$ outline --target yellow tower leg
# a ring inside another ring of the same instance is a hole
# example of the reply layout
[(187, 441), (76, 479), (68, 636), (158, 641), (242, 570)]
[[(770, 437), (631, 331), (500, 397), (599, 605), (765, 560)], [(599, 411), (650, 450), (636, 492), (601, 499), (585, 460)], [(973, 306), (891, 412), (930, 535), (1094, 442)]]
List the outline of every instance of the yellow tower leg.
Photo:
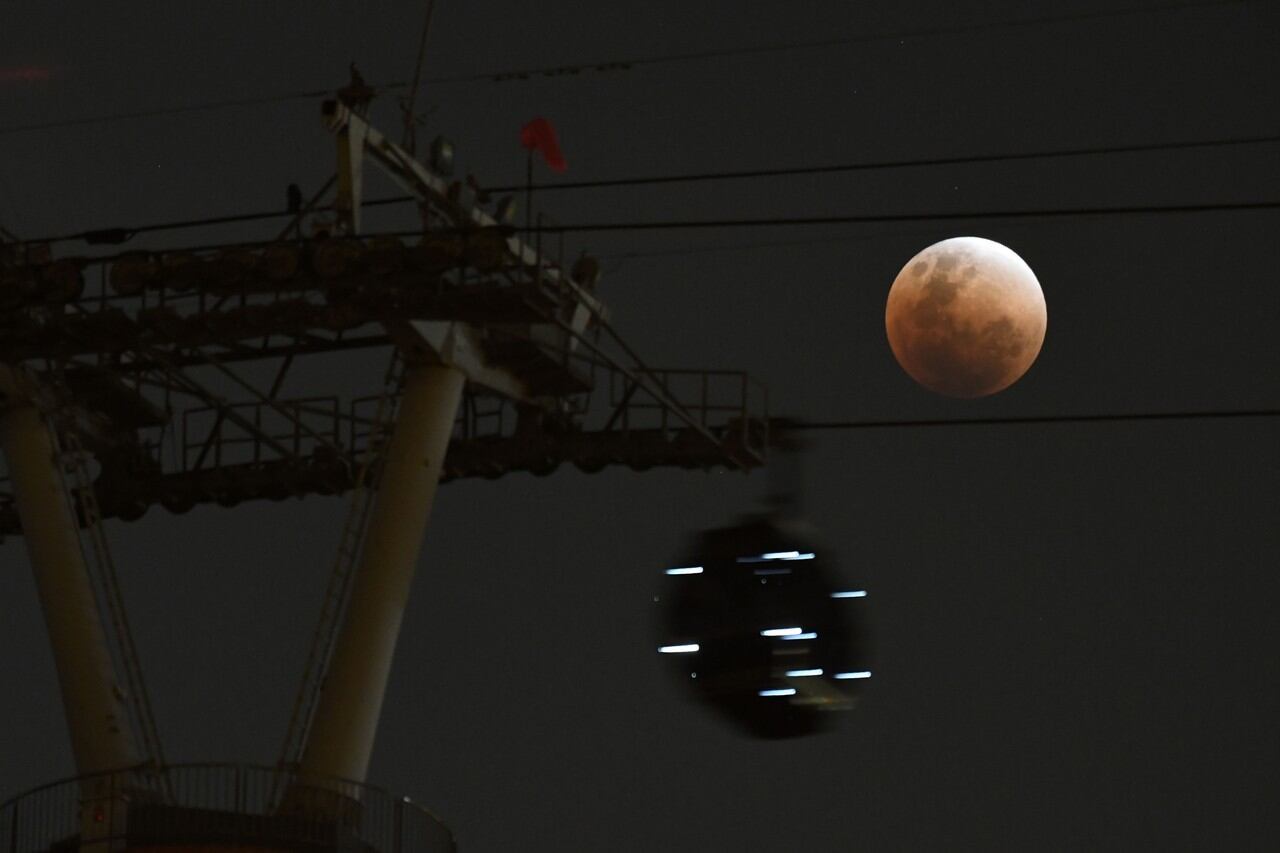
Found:
[(30, 403), (14, 395), (20, 383), (10, 368), (0, 366), (0, 390), (7, 406), (0, 414), (0, 442), (6, 455), (14, 497), (51, 642), (74, 756), (80, 776), (135, 766), (139, 761), (108, 649), (106, 637), (92, 589), (80, 541), (78, 526), (59, 473), (53, 437), (43, 415)]
[(353, 576), (348, 608), (334, 648), (299, 769), (303, 777), (339, 778), (360, 782), (365, 780), (401, 622), (464, 384), (464, 374), (450, 366), (412, 366), (406, 373), (398, 417), (390, 440), (361, 555)]

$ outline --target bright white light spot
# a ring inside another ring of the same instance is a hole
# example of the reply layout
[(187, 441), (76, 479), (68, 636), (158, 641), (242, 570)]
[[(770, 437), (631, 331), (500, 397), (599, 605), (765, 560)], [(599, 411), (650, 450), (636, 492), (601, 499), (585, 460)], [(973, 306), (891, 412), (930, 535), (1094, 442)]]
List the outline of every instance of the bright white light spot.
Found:
[(815, 559), (815, 553), (803, 553), (796, 551), (787, 551), (783, 552), (770, 552), (762, 554), (758, 556), (737, 558), (737, 562), (742, 563), (749, 563), (780, 560), (786, 561), (797, 560), (810, 560)]
[(787, 627), (785, 628), (774, 628), (761, 631), (761, 636), (770, 637), (788, 637), (801, 634), (803, 629), (799, 627)]
[(798, 634), (783, 637), (782, 639), (789, 641), (798, 640), (803, 640), (816, 639), (818, 635), (816, 632), (806, 632)]
[(691, 566), (689, 567), (682, 567), (667, 569), (665, 572), (666, 575), (693, 575), (703, 573), (705, 567), (699, 566)]
[(668, 645), (659, 647), (658, 652), (665, 654), (673, 654), (698, 652), (700, 648), (699, 644), (693, 643), (691, 644)]
[(811, 669), (805, 669), (789, 670), (784, 674), (788, 677), (804, 677), (821, 676), (823, 673), (823, 669), (819, 668), (815, 668)]
[(871, 671), (854, 671), (850, 672), (835, 673), (834, 678), (839, 680), (856, 679), (865, 679), (871, 677)]
[(845, 591), (835, 592), (830, 595), (834, 599), (839, 599), (862, 598), (867, 596), (867, 592), (864, 590), (857, 590), (853, 591)]
[(758, 696), (767, 697), (786, 696), (795, 695), (797, 691), (793, 688), (782, 688), (778, 689), (774, 689), (762, 690), (758, 692)]

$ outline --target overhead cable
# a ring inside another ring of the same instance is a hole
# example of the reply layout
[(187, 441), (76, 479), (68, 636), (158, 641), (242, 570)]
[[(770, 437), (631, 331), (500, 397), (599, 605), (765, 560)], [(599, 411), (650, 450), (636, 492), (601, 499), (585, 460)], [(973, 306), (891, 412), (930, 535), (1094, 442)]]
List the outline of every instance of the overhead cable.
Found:
[[(532, 185), (534, 191), (688, 182), (712, 180), (754, 179), (770, 177), (924, 167), (946, 165), (1103, 155), (1226, 147), (1280, 142), (1280, 133), (1215, 139), (1074, 148), (1048, 149), (1038, 151), (876, 161), (821, 166), (700, 173), (615, 179), (572, 183)], [(143, 225), (125, 228), (104, 228), (30, 241), (35, 242), (56, 242), (79, 240), (101, 244), (124, 243), (139, 233), (245, 222), (297, 215), (297, 211), (261, 211), (232, 215)], [(416, 196), (403, 195), (363, 201), (362, 206), (371, 207), (416, 202)], [(523, 186), (484, 188), (485, 193), (525, 190)]]
[(1003, 21), (943, 26), (905, 28), (853, 36), (784, 43), (769, 43), (747, 47), (713, 49), (559, 66), (446, 76), (429, 81), (434, 83), (497, 82), (578, 75), (584, 72), (626, 70), (644, 66), (774, 54), (914, 38), (973, 34), (992, 30), (1011, 29), (1050, 24), (1071, 23), (1203, 8), (1245, 5), (1262, 0), (1201, 0), (1201, 2), (1181, 2), (1023, 18)]
[[(1248, 212), (1280, 209), (1280, 201), (1235, 203), (1212, 203), (1160, 206), (1126, 206), (1090, 208), (890, 214), (705, 220), (667, 220), (546, 225), (536, 230), (544, 234), (584, 233), (595, 232), (715, 229), (814, 226), (849, 224), (881, 224), (907, 222), (935, 222), (961, 220), (1082, 218), (1121, 215), (1161, 215), (1218, 212)], [(183, 247), (183, 251), (204, 251), (228, 248), (245, 248), (270, 245), (279, 241), (260, 240)], [(393, 230), (362, 233), (361, 238), (388, 237), (422, 237), (425, 232), (420, 228), (412, 230)], [(430, 233), (438, 235), (475, 233), (475, 227), (433, 228)], [(496, 230), (511, 237), (523, 233), (511, 226), (496, 226)], [(120, 256), (116, 255), (86, 259), (86, 263), (104, 263)]]
[(980, 418), (877, 420), (778, 422), (778, 428), (785, 430), (838, 430), (972, 426), (1089, 423), (1132, 421), (1160, 421), (1206, 419), (1240, 419), (1280, 417), (1280, 408), (1242, 410), (1195, 410), (1147, 413), (1114, 413), (1052, 416), (1019, 416)]
[[(586, 233), (591, 232), (711, 229), (747, 227), (782, 227), (931, 221), (1084, 217), (1126, 215), (1152, 215), (1236, 211), (1256, 211), (1280, 209), (1280, 201), (1190, 204), (1186, 205), (1146, 205), (1057, 209), (1027, 209), (1023, 210), (888, 214), (705, 220), (666, 220), (556, 225), (546, 225), (539, 228), (542, 233)], [(388, 232), (392, 235), (406, 236), (421, 235), (420, 231)]]
[(155, 109), (114, 113), (18, 125), (0, 126), (0, 135), (5, 135), (44, 130), (54, 130), (121, 121), (160, 117), (215, 110), (280, 103), (299, 100), (332, 97), (334, 89), (328, 88), (273, 95), (219, 100)]
[[(485, 192), (545, 191), (696, 182), (714, 180), (751, 179), (941, 166), (1133, 153), (1143, 153), (1275, 143), (1280, 142), (1280, 133), (1204, 140), (1048, 149), (1003, 153), (879, 160), (817, 166), (659, 175), (523, 186), (485, 187)], [(366, 204), (402, 202), (412, 197), (404, 196)]]
[[(425, 83), (439, 85), (572, 77), (585, 73), (609, 73), (665, 64), (776, 54), (912, 38), (970, 34), (984, 31), (1063, 23), (1083, 22), (1120, 17), (1217, 7), (1248, 5), (1263, 0), (1201, 0), (1197, 2), (1153, 4), (1146, 6), (1036, 17), (986, 23), (903, 29), (845, 37), (697, 51), (496, 71), (467, 73), (424, 78)], [(331, 96), (334, 90), (325, 88), (261, 96), (216, 100), (149, 110), (125, 112), (0, 127), (0, 135), (83, 126), (103, 123), (272, 104)], [(411, 87), (411, 81), (394, 81), (372, 87), (381, 94)]]

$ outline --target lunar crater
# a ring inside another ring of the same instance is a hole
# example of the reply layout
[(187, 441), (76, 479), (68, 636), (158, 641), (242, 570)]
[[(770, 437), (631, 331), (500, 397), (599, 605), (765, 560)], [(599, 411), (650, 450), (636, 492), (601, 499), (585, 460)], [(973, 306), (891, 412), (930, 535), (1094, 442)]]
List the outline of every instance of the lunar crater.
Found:
[(1047, 324), (1044, 296), (1032, 271), (1012, 250), (983, 238), (953, 238), (925, 249), (903, 267), (891, 289), (886, 308), (886, 330), (893, 353), (905, 371), (921, 385), (950, 397), (980, 397), (1001, 391), (1022, 376), (1038, 356)]

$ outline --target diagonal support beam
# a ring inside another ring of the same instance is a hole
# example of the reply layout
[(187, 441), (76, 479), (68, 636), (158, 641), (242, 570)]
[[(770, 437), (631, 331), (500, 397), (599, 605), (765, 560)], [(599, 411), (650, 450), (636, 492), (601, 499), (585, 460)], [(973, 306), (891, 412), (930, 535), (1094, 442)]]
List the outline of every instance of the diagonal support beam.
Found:
[(354, 573), (347, 612), (338, 635), (303, 754), (301, 776), (364, 781), (366, 775), (402, 619), (464, 385), (463, 373), (449, 366), (419, 365), (406, 371), (398, 419), (391, 436), (360, 559)]
[(31, 399), (35, 393), (26, 377), (9, 366), (0, 366), (0, 389), (4, 407), (0, 415), (0, 440), (6, 456), (16, 503), (49, 634), (77, 769), (80, 776), (135, 766), (140, 757), (129, 730), (129, 722), (80, 540), (79, 527), (59, 472), (60, 456), (53, 431)]

